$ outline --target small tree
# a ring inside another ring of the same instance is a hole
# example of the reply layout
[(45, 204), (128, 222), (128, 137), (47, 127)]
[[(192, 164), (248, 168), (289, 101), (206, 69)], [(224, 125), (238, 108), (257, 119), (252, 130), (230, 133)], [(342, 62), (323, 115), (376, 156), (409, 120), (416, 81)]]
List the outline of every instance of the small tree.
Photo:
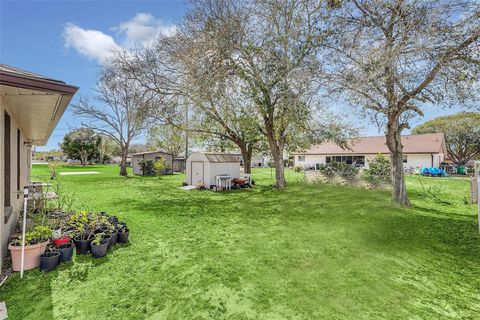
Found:
[(78, 103), (74, 105), (73, 110), (76, 115), (89, 121), (81, 123), (86, 127), (90, 128), (107, 136), (117, 143), (121, 150), (120, 175), (127, 176), (126, 162), (129, 146), (133, 139), (138, 136), (148, 127), (151, 119), (153, 106), (155, 102), (155, 95), (150, 92), (145, 91), (139, 86), (137, 82), (130, 80), (129, 76), (123, 72), (122, 68), (115, 64), (111, 64), (104, 67), (96, 88), (95, 104), (93, 104), (86, 98), (82, 97)]
[(415, 134), (430, 133), (445, 133), (446, 146), (450, 157), (457, 165), (464, 165), (470, 160), (477, 159), (480, 155), (480, 113), (458, 113), (453, 115), (438, 117), (422, 124), (416, 127), (411, 132)]
[(77, 129), (70, 132), (65, 135), (63, 142), (60, 146), (65, 155), (71, 159), (76, 159), (80, 160), (82, 166), (85, 166), (88, 160), (97, 159), (99, 152), (99, 148), (101, 141), (101, 137), (96, 134), (94, 130), (87, 128), (83, 128), (81, 129)]

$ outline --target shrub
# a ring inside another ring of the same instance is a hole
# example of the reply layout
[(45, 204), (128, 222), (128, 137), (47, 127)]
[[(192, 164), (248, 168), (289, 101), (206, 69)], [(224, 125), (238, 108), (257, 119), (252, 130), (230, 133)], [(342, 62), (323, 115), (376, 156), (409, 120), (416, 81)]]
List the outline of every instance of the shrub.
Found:
[(341, 177), (348, 180), (352, 180), (355, 179), (359, 171), (357, 167), (341, 162), (333, 162), (326, 164), (320, 164), (319, 170), (325, 177), (329, 178), (333, 178), (337, 176)]
[(391, 183), (391, 171), (390, 160), (385, 156), (381, 154), (377, 154), (375, 158), (369, 161), (369, 169), (364, 170), (365, 178), (368, 182), (377, 184), (378, 183)]
[(303, 167), (299, 165), (298, 165), (294, 167), (294, 171), (297, 172), (302, 172), (303, 171)]
[(164, 173), (165, 165), (165, 161), (162, 159), (158, 160), (157, 160), (154, 165), (154, 169), (157, 176), (159, 176), (163, 174)]
[(139, 164), (142, 169), (143, 173), (143, 175), (147, 176), (151, 176), (155, 175), (155, 171), (154, 167), (155, 165), (155, 161), (151, 159), (144, 159), (139, 161)]

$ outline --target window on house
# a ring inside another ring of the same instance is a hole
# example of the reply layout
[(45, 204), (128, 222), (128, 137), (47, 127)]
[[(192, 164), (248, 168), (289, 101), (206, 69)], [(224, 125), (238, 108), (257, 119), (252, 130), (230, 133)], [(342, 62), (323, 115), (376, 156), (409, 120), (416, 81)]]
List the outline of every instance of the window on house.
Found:
[(304, 162), (305, 160), (305, 156), (298, 156), (298, 162)]
[(332, 157), (328, 156), (326, 158), (326, 163), (331, 163), (332, 161)]
[(315, 169), (318, 170), (320, 169), (320, 163), (316, 163), (315, 165)]
[(11, 156), (10, 137), (11, 125), (10, 118), (9, 114), (5, 112), (4, 115), (4, 160), (3, 158), (4, 164), (4, 207), (10, 207), (11, 203), (10, 199), (11, 177)]
[(365, 163), (365, 157), (363, 156), (353, 156), (353, 163), (356, 165), (363, 166)]
[(407, 163), (408, 157), (407, 159), (407, 155), (403, 155), (403, 163)]

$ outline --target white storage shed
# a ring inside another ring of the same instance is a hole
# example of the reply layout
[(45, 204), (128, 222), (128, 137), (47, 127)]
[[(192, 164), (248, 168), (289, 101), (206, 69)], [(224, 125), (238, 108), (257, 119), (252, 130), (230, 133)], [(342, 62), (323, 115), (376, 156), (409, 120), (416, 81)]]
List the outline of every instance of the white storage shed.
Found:
[(216, 178), (221, 175), (230, 176), (232, 179), (240, 177), (240, 161), (237, 155), (225, 153), (204, 153), (196, 152), (189, 155), (186, 161), (186, 184), (198, 187), (204, 187), (208, 189), (216, 185)]

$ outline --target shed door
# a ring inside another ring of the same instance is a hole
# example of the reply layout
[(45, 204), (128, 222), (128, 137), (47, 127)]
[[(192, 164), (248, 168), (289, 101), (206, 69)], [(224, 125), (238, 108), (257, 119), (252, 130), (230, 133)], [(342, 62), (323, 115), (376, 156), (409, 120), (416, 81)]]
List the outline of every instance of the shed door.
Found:
[(204, 163), (202, 162), (198, 162), (192, 161), (191, 164), (191, 177), (192, 185), (197, 186), (205, 185), (204, 184)]

